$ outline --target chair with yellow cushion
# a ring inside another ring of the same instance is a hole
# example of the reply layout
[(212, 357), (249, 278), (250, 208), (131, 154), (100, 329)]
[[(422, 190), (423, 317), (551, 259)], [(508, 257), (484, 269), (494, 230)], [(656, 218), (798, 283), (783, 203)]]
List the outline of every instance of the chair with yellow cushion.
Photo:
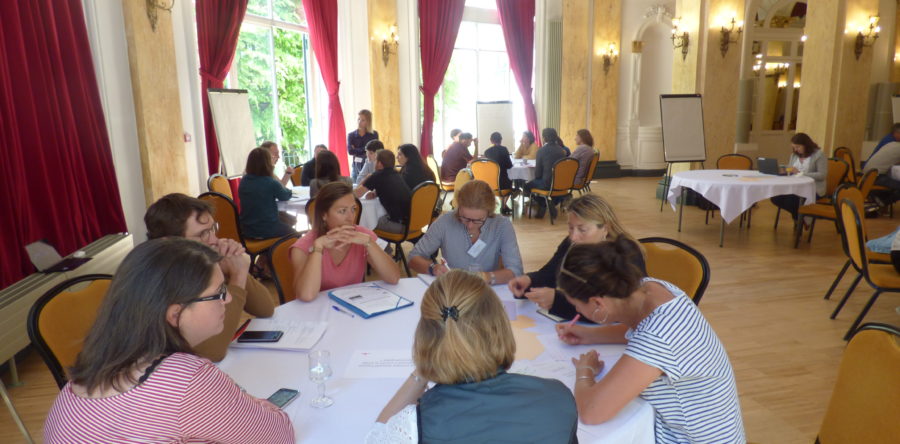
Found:
[(510, 195), (513, 189), (500, 189), (499, 179), (500, 177), (500, 167), (498, 163), (490, 159), (482, 158), (474, 160), (471, 164), (470, 168), (472, 175), (475, 180), (480, 180), (486, 182), (491, 188), (496, 196), (503, 198)]
[[(834, 202), (839, 202), (840, 198), (839, 194), (848, 188), (855, 188), (860, 194), (859, 198), (853, 201), (859, 204), (858, 210), (863, 214), (863, 204), (868, 199), (868, 195), (872, 188), (877, 175), (877, 170), (872, 170), (861, 177), (859, 183), (844, 183), (839, 185), (835, 190), (833, 197), (826, 202), (822, 203), (815, 203), (800, 207), (798, 213), (801, 218), (811, 219), (809, 226), (809, 233), (807, 242), (810, 243), (817, 220), (822, 219), (835, 221), (837, 212)], [(795, 228), (795, 243), (794, 248), (798, 247), (802, 232), (803, 224), (798, 224)]]
[[(544, 199), (547, 207), (549, 208), (551, 204), (551, 199), (555, 197), (571, 197), (575, 178), (579, 164), (577, 160), (570, 157), (566, 157), (556, 161), (552, 167), (551, 181), (547, 189), (542, 189), (534, 188), (530, 190), (528, 213), (530, 217), (533, 204), (535, 199), (539, 197)], [(554, 220), (553, 211), (550, 214), (550, 221), (552, 226)]]
[[(839, 221), (844, 250), (854, 267), (875, 291), (863, 308), (848, 330), (844, 338), (847, 341), (860, 324), (871, 307), (880, 295), (885, 292), (891, 292), (900, 293), (900, 275), (891, 264), (871, 264), (866, 253), (864, 228), (860, 214), (856, 207), (856, 204), (849, 199), (844, 199), (839, 202)], [(834, 318), (846, 302), (852, 292), (848, 292), (840, 302), (832, 316)]]
[(648, 276), (668, 281), (681, 289), (698, 305), (708, 285), (710, 277), (710, 269), (708, 261), (699, 251), (677, 240), (660, 237), (648, 237), (639, 240), (644, 250), (645, 263)]
[(856, 163), (852, 151), (848, 147), (842, 146), (834, 149), (832, 157), (843, 160), (848, 164), (848, 168), (845, 181), (852, 183), (857, 183), (859, 179), (856, 168)]
[(455, 191), (454, 182), (444, 182), (442, 179), (440, 168), (433, 154), (425, 157), (427, 165), (434, 175), (437, 181), (437, 184), (441, 192), (440, 199), (440, 205), (442, 209), (447, 193)]
[(211, 204), (214, 208), (214, 212), (213, 216), (219, 227), (215, 235), (219, 238), (226, 238), (234, 240), (242, 244), (249, 255), (251, 259), (251, 266), (255, 266), (255, 261), (258, 256), (262, 254), (276, 242), (280, 239), (279, 237), (264, 239), (250, 239), (244, 238), (241, 232), (239, 218), (239, 214), (237, 208), (232, 200), (223, 194), (215, 192), (208, 192), (200, 195), (198, 198)]
[[(751, 158), (745, 155), (736, 153), (729, 153), (721, 156), (717, 159), (716, 166), (717, 169), (733, 170), (753, 170), (753, 163)], [(740, 226), (743, 225), (744, 220), (747, 220), (748, 228), (750, 227), (753, 205), (749, 209), (740, 215)], [(709, 202), (712, 207), (706, 210), (706, 224), (708, 224), (710, 214), (718, 210), (718, 206)]]
[(207, 184), (209, 192), (216, 192), (221, 194), (229, 198), (229, 199), (233, 199), (233, 195), (232, 190), (227, 178), (220, 174), (214, 174), (208, 178)]
[(433, 182), (427, 181), (415, 187), (411, 192), (410, 209), (403, 233), (393, 233), (377, 229), (373, 230), (378, 237), (394, 245), (394, 260), (402, 263), (408, 277), (411, 275), (406, 258), (402, 248), (402, 242), (416, 240), (424, 234), (424, 227), (432, 223), (432, 213), (440, 193), (439, 187)]
[(867, 323), (854, 333), (843, 354), (835, 384), (816, 441), (822, 444), (867, 443), (867, 444), (896, 443), (900, 434), (900, 351), (900, 328), (885, 324)]
[(293, 186), (301, 186), (302, 182), (302, 175), (303, 165), (298, 165), (294, 167), (293, 172), (291, 176), (291, 181)]
[(280, 239), (271, 246), (266, 254), (272, 274), (277, 293), (281, 304), (297, 299), (294, 294), (294, 268), (290, 258), (290, 248), (302, 234), (294, 233)]
[[(459, 171), (456, 176), (453, 186), (454, 190), (457, 189), (461, 189), (464, 184), (474, 179), (471, 169), (465, 168)], [(450, 204), (453, 209), (457, 208), (457, 197), (454, 191), (454, 195), (452, 199)]]
[(112, 279), (112, 275), (100, 274), (90, 274), (73, 278), (63, 282), (49, 290), (36, 301), (30, 311), (27, 324), (29, 338), (48, 367), (58, 385), (61, 389), (68, 380), (65, 369), (72, 367), (97, 316), (97, 312), (106, 294)]

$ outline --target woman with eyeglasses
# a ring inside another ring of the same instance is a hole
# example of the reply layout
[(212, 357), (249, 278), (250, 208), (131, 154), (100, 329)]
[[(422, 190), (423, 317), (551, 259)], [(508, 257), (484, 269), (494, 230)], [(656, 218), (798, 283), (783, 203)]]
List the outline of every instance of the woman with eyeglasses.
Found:
[(623, 355), (602, 379), (596, 380), (604, 365), (595, 350), (572, 359), (576, 372), (574, 391), (580, 419), (587, 424), (597, 424), (610, 420), (635, 397), (639, 396), (653, 406), (655, 411), (655, 435), (657, 443), (746, 443), (733, 370), (723, 345), (697, 307), (682, 290), (667, 282), (644, 276), (629, 258), (642, 254), (634, 242), (620, 236), (616, 241), (593, 244), (575, 244), (563, 260), (558, 279), (559, 288), (582, 315), (597, 323), (617, 322), (629, 327), (626, 333), (613, 338), (608, 329), (563, 323), (556, 326), (560, 339), (569, 344), (623, 343), (627, 345)]
[[(573, 305), (568, 302), (562, 293), (557, 290), (557, 277), (563, 258), (572, 245), (586, 243), (598, 243), (623, 238), (636, 242), (620, 223), (612, 208), (602, 197), (592, 194), (586, 194), (572, 200), (568, 205), (567, 212), (569, 234), (559, 245), (555, 253), (545, 265), (538, 270), (518, 276), (509, 282), (508, 287), (516, 298), (527, 298), (552, 314), (567, 319), (572, 319), (577, 313)], [(645, 273), (644, 255), (636, 255), (631, 258), (636, 267)]]
[[(508, 218), (496, 216), (496, 199), (490, 187), (485, 181), (473, 180), (466, 183), (456, 191), (458, 204), (458, 208), (455, 212), (442, 214), (428, 229), (410, 253), (409, 267), (419, 273), (439, 276), (454, 268), (478, 272), (486, 282), (492, 285), (506, 283), (522, 273), (523, 267), (514, 229)], [(433, 262), (439, 249), (444, 261)]]
[(351, 187), (343, 182), (333, 182), (322, 186), (315, 200), (315, 209), (312, 218), (313, 228), (293, 244), (290, 249), (290, 256), (294, 269), (294, 293), (298, 299), (308, 302), (314, 300), (320, 291), (364, 282), (367, 263), (381, 279), (390, 284), (396, 284), (400, 277), (399, 267), (387, 253), (376, 244), (377, 236), (369, 229), (355, 224), (360, 209)]
[(210, 361), (193, 354), (193, 347), (222, 330), (225, 306), (231, 299), (218, 263), (221, 258), (215, 251), (196, 241), (171, 237), (146, 241), (128, 254), (117, 270), (75, 364), (68, 372), (70, 380), (61, 390), (45, 422), (44, 437), (47, 443), (80, 442), (189, 442), (294, 443), (294, 433), (289, 417), (272, 403), (249, 396)]
[[(421, 316), (415, 333), (413, 356), (416, 369), (398, 390), (382, 411), (366, 439), (367, 444), (389, 443), (393, 444), (425, 442), (492, 443), (496, 442), (565, 443), (576, 442), (577, 414), (571, 392), (560, 381), (512, 373), (507, 373), (515, 357), (516, 343), (505, 311), (497, 296), (488, 285), (473, 274), (454, 269), (436, 279), (425, 292), (421, 306)], [(436, 384), (427, 390), (429, 380)]]

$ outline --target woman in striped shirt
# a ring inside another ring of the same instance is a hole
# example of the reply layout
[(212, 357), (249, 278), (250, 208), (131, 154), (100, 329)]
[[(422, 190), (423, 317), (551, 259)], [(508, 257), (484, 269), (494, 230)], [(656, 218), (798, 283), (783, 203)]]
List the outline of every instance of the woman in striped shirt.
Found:
[(582, 315), (597, 323), (618, 322), (630, 327), (623, 337), (614, 330), (597, 327), (557, 325), (559, 337), (568, 344), (627, 343), (624, 354), (604, 378), (595, 380), (604, 365), (594, 350), (572, 359), (576, 367), (575, 396), (580, 419), (587, 424), (602, 423), (612, 418), (635, 397), (639, 396), (654, 406), (656, 443), (744, 443), (745, 437), (733, 371), (724, 348), (717, 336), (700, 312), (685, 293), (670, 283), (643, 276), (630, 258), (640, 253), (638, 245), (621, 236), (614, 242), (574, 245), (564, 259), (557, 282), (560, 288)]
[(209, 443), (294, 443), (294, 432), (288, 416), (271, 403), (247, 395), (231, 379), (208, 360), (192, 354), (192, 347), (222, 330), (226, 304), (230, 301), (217, 253), (201, 243), (181, 238), (161, 238), (138, 245), (121, 263), (99, 310), (97, 318), (73, 367), (69, 371), (70, 381), (60, 392), (45, 422), (44, 437), (47, 443), (85, 443), (186, 442)]

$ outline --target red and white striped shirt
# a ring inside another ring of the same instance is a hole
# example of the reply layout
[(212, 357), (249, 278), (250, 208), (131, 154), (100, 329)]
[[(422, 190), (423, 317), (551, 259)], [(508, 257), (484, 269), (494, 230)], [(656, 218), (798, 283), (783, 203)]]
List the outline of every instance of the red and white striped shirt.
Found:
[(293, 427), (287, 414), (243, 392), (231, 379), (208, 360), (191, 354), (176, 353), (163, 360), (144, 383), (118, 395), (96, 399), (80, 397), (72, 392), (71, 382), (62, 389), (49, 414), (44, 427), (44, 440), (50, 443), (294, 443)]

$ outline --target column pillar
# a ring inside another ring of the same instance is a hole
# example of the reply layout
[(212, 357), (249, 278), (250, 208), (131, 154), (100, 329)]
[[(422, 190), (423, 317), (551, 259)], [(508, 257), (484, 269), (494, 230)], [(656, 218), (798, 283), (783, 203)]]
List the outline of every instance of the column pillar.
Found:
[[(399, 45), (411, 45), (411, 41), (399, 41), (397, 45), (388, 45), (389, 53), (386, 64), (383, 57), (382, 43), (386, 38), (390, 43), (391, 27), (405, 25), (398, 22), (397, 5), (396, 0), (368, 0), (368, 22), (370, 41), (370, 64), (371, 98), (373, 117), (373, 126), (379, 133), (379, 137), (387, 149), (394, 150), (403, 142), (401, 133), (399, 65)], [(395, 35), (399, 38), (399, 30)]]

